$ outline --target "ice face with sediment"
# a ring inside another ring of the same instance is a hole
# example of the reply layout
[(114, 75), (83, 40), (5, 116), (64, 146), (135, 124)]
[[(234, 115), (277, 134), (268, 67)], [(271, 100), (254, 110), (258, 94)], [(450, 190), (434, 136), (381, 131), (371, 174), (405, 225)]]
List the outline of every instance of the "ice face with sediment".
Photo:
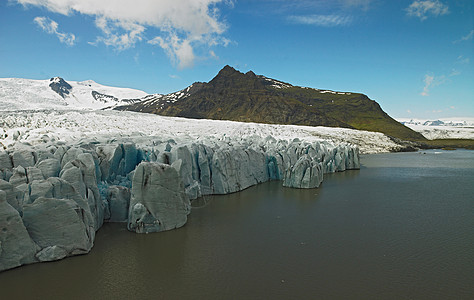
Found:
[[(0, 232), (0, 270), (28, 263), (61, 259), (68, 256), (89, 252), (93, 245), (95, 233), (104, 222), (125, 222), (131, 231), (142, 233), (155, 232), (178, 228), (184, 225), (191, 210), (190, 201), (204, 195), (233, 193), (268, 180), (280, 180), (284, 186), (299, 188), (312, 188), (320, 186), (325, 173), (359, 168), (359, 146), (347, 143), (339, 143), (318, 139), (314, 134), (296, 126), (269, 125), (185, 119), (112, 112), (61, 113), (48, 112), (26, 114), (3, 120), (1, 143), (5, 146), (0, 151), (0, 177), (1, 203), (5, 215), (0, 220), (5, 229)], [(11, 253), (19, 249), (26, 249), (23, 257)], [(12, 242), (14, 236), (18, 243)]]

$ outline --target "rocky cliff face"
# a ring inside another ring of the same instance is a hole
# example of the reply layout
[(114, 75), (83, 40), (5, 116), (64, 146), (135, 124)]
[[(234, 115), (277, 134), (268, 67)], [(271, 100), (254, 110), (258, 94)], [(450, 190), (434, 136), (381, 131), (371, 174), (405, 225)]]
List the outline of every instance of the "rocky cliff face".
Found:
[(0, 150), (0, 271), (35, 262), (58, 260), (68, 256), (86, 253), (92, 248), (96, 232), (104, 222), (126, 222), (129, 230), (140, 233), (155, 232), (174, 229), (184, 225), (190, 212), (190, 201), (204, 195), (232, 193), (269, 180), (282, 180), (285, 186), (299, 188), (311, 188), (319, 186), (325, 173), (359, 168), (359, 155), (357, 147), (346, 144), (337, 145), (327, 142), (305, 142), (298, 140), (277, 140), (269, 136), (265, 140), (257, 137), (196, 140), (178, 144), (173, 140), (164, 141), (157, 139), (135, 142), (116, 140), (70, 146), (59, 143), (51, 143), (35, 147), (23, 144), (19, 144), (7, 150)]

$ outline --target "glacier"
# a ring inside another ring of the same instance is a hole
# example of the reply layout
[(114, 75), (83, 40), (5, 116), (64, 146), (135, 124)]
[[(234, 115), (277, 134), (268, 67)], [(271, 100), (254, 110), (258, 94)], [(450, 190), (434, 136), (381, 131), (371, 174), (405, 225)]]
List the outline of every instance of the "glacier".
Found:
[(259, 183), (275, 180), (290, 188), (316, 188), (323, 182), (324, 174), (360, 168), (360, 153), (376, 144), (379, 151), (393, 145), (384, 135), (347, 129), (247, 123), (209, 120), (193, 120), (135, 113), (104, 111), (44, 111), (40, 112), (11, 112), (1, 115), (0, 148), (0, 270), (11, 269), (25, 264), (62, 259), (66, 257), (90, 252), (93, 246), (96, 232), (106, 222), (122, 222), (131, 232), (148, 233), (175, 229), (185, 225), (191, 210), (191, 202), (203, 196), (237, 192)]

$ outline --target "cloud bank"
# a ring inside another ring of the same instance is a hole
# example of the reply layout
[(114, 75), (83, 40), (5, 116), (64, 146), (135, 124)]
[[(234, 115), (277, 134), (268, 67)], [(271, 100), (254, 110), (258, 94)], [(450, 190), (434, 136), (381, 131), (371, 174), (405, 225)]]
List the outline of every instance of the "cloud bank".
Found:
[[(52, 12), (70, 16), (77, 13), (94, 17), (96, 27), (102, 32), (102, 36), (97, 37), (92, 44), (104, 44), (122, 50), (131, 48), (138, 42), (146, 40), (151, 44), (161, 47), (176, 64), (181, 68), (193, 66), (194, 58), (194, 49), (199, 46), (212, 46), (229, 43), (222, 35), (228, 27), (219, 20), (219, 12), (217, 5), (221, 3), (232, 3), (228, 0), (133, 0), (36, 0), (16, 0), (25, 7), (30, 5), (45, 8)], [(160, 33), (150, 39), (144, 36), (147, 29), (156, 29)], [(57, 32), (57, 22), (52, 25), (40, 20), (36, 24), (44, 24), (46, 29), (56, 27), (56, 31), (51, 31), (57, 35), (62, 33)]]
[(61, 43), (63, 43), (69, 46), (73, 46), (75, 42), (75, 35), (71, 33), (66, 33), (57, 31), (59, 26), (58, 23), (46, 17), (36, 17), (35, 19), (34, 17), (34, 22), (44, 31), (49, 34), (52, 34), (57, 36)]

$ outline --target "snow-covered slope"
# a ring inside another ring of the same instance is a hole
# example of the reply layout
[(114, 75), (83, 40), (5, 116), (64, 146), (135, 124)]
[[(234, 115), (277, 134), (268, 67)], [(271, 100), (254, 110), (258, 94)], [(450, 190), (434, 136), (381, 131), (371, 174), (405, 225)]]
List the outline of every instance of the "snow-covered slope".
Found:
[(474, 139), (474, 118), (464, 117), (466, 118), (445, 118), (434, 120), (419, 119), (399, 118), (397, 120), (406, 126), (424, 135), (428, 139)]
[(399, 149), (400, 146), (381, 133), (339, 128), (265, 124), (199, 119), (190, 119), (129, 112), (113, 111), (43, 111), (39, 112), (0, 112), (0, 142), (7, 148), (13, 147), (17, 144), (26, 143), (33, 145), (43, 144), (47, 141), (60, 141), (73, 145), (80, 143), (85, 139), (98, 141), (127, 138), (137, 141), (143, 139), (145, 142), (154, 136), (158, 136), (161, 140), (172, 139), (178, 142), (197, 141), (208, 138), (218, 140), (227, 138), (238, 139), (255, 136), (263, 139), (270, 135), (276, 139), (292, 140), (296, 138), (309, 142), (326, 140), (334, 144), (347, 143), (358, 145), (362, 153), (375, 153), (386, 152)]
[(119, 105), (130, 104), (147, 95), (147, 93), (143, 91), (133, 89), (104, 86), (91, 80), (79, 82), (73, 81), (66, 81), (59, 77), (55, 77), (48, 80), (37, 80), (17, 78), (0, 78), (0, 110), (4, 111), (25, 110), (52, 109), (99, 109)]

